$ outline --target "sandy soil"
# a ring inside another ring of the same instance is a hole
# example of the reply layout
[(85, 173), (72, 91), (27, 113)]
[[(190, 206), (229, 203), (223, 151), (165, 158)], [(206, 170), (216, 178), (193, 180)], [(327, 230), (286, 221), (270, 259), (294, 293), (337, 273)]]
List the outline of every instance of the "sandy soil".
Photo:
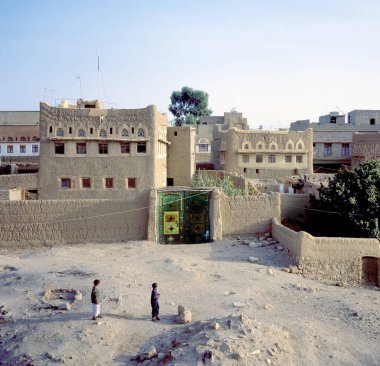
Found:
[[(281, 270), (290, 264), (286, 251), (274, 251), (274, 246), (253, 248), (228, 239), (210, 244), (165, 246), (147, 242), (135, 242), (108, 244), (92, 244), (41, 249), (14, 253), (3, 251), (0, 256), (0, 365), (204, 365), (380, 365), (380, 291), (376, 288), (361, 288), (328, 286)], [(94, 278), (101, 278), (102, 313), (105, 317), (97, 321), (91, 321), (90, 292)], [(160, 295), (161, 321), (152, 323), (150, 313), (151, 282), (157, 282)], [(179, 303), (191, 309), (193, 319), (191, 324), (179, 325), (174, 322)], [(44, 299), (44, 292), (48, 290), (61, 290), (62, 299)], [(81, 291), (83, 300), (67, 300), (72, 293), (64, 293), (64, 289)], [(56, 310), (57, 305), (71, 301), (71, 310)], [(258, 263), (247, 262), (252, 255), (260, 259)]]

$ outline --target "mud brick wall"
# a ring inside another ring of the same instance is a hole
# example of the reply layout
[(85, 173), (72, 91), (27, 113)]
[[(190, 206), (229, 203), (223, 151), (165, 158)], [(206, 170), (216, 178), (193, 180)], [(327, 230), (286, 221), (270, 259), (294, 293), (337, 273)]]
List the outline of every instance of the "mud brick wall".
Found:
[[(378, 239), (358, 238), (326, 237), (315, 237), (305, 232), (295, 232), (278, 223), (277, 219), (273, 219), (272, 226), (272, 236), (279, 240), (283, 246), (291, 252), (295, 263), (305, 277), (321, 280), (330, 283), (357, 285), (361, 283), (363, 271), (362, 258), (367, 257), (380, 258), (380, 243)], [(380, 268), (377, 274), (380, 275)]]
[(94, 242), (105, 242), (143, 239), (147, 238), (147, 226), (149, 207), (149, 195), (145, 194), (134, 200), (47, 200), (25, 201), (0, 201), (0, 247), (24, 248), (38, 246), (48, 246), (73, 243)]
[(38, 186), (38, 173), (32, 174), (34, 173), (30, 174), (20, 174), (4, 175), (0, 175), (0, 189), (5, 189), (22, 188), (28, 190), (36, 190)]
[(295, 219), (304, 214), (305, 212), (305, 207), (310, 207), (310, 200), (308, 194), (280, 194), (281, 204), (281, 219), (288, 218)]
[(223, 236), (242, 234), (250, 234), (258, 232), (266, 232), (271, 230), (271, 223), (273, 216), (280, 220), (280, 197), (278, 193), (271, 194), (264, 194), (256, 196), (243, 196), (229, 197), (221, 194), (220, 204)]

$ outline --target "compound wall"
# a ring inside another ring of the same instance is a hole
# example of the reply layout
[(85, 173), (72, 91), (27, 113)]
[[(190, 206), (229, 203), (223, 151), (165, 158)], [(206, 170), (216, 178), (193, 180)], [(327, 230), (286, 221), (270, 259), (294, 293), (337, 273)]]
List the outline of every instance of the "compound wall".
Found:
[(148, 194), (144, 194), (135, 200), (47, 200), (21, 201), (0, 201), (0, 247), (23, 248), (37, 246), (47, 246), (63, 244), (87, 242), (104, 242), (146, 239), (149, 207)]
[[(380, 258), (380, 243), (378, 239), (356, 238), (326, 237), (315, 237), (303, 231), (297, 233), (279, 224), (277, 220), (273, 218), (272, 225), (272, 236), (279, 240), (283, 246), (287, 248), (292, 254), (294, 261), (298, 266), (303, 275), (310, 278), (321, 280), (332, 283), (356, 285), (362, 283), (363, 271), (363, 258)], [(380, 269), (377, 270), (377, 279), (378, 287), (380, 284)]]

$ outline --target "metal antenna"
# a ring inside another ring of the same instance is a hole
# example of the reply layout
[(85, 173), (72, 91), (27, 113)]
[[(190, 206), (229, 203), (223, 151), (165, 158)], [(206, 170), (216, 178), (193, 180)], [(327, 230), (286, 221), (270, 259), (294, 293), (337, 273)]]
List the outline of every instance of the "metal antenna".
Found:
[(79, 79), (80, 95), (80, 96), (82, 100), (82, 90), (81, 81), (81, 77), (82, 76), (78, 75), (77, 74), (76, 79)]

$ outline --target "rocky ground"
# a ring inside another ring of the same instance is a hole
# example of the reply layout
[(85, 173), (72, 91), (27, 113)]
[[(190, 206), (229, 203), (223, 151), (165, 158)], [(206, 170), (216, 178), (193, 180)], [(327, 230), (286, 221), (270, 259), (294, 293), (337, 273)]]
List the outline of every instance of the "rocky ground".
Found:
[[(0, 365), (223, 365), (380, 365), (380, 291), (373, 287), (336, 287), (306, 279), (300, 275), (289, 273), (290, 259), (279, 243), (268, 242), (267, 247), (258, 245), (256, 240), (238, 240), (234, 238), (208, 244), (164, 246), (149, 242), (135, 242), (108, 244), (94, 244), (49, 248), (19, 252), (2, 251), (0, 258)], [(99, 278), (102, 299), (101, 310), (104, 317), (95, 322), (91, 320), (90, 292), (94, 278)], [(161, 321), (152, 323), (150, 313), (151, 282), (157, 282), (160, 295)], [(177, 324), (178, 305), (182, 305), (191, 311), (191, 323)]]

